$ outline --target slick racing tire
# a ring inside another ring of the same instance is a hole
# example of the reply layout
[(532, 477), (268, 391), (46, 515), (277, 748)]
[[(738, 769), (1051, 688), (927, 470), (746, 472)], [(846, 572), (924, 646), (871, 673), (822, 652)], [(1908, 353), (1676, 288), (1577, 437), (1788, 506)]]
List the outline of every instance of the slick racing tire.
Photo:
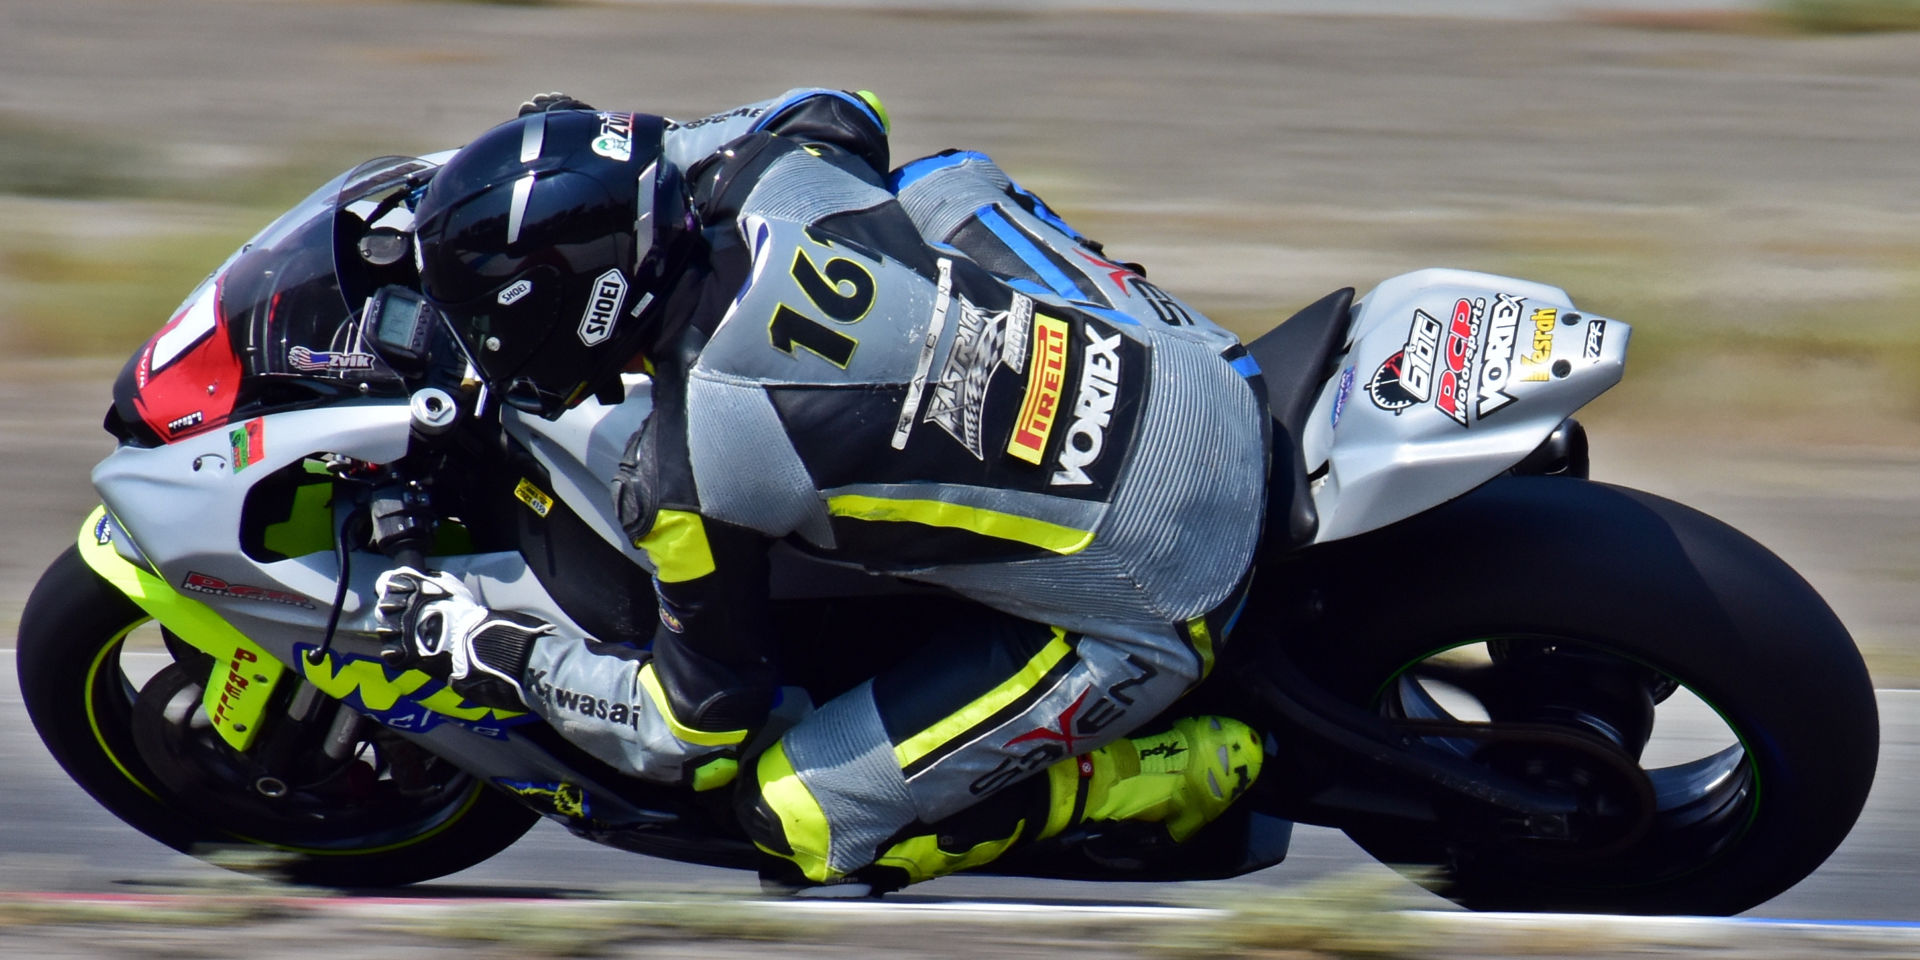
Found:
[[(1720, 915), (1747, 910), (1791, 887), (1819, 866), (1849, 833), (1869, 793), (1878, 756), (1878, 722), (1873, 684), (1850, 636), (1823, 600), (1783, 561), (1735, 529), (1688, 507), (1638, 491), (1570, 478), (1501, 478), (1462, 498), (1384, 530), (1309, 552), (1323, 606), (1317, 628), (1289, 643), (1290, 656), (1340, 697), (1398, 723), (1430, 748), (1447, 750), (1530, 787), (1578, 799), (1578, 811), (1550, 824), (1523, 824), (1441, 804), (1438, 826), (1383, 818), (1344, 825), (1361, 847), (1448, 898), (1474, 909)], [(1466, 738), (1432, 734), (1460, 721), (1492, 723)], [(1505, 721), (1522, 733), (1508, 739), (1484, 735)], [(1675, 736), (1664, 733), (1674, 711), (1690, 711)]]
[[(479, 863), (511, 845), (536, 822), (536, 814), (477, 780), (402, 744), (390, 744), (403, 759), (370, 764), (379, 737), (391, 735), (375, 726), (358, 758), (343, 764), (325, 788), (294, 792), (270, 802), (240, 782), (224, 782), (211, 748), (184, 738), (161, 752), (182, 769), (161, 771), (151, 765), (154, 717), (143, 715), (140, 692), (122, 670), (127, 637), (149, 616), (87, 566), (75, 548), (68, 548), (41, 577), (22, 615), (17, 647), (18, 674), (27, 710), (42, 740), (69, 776), (118, 818), (167, 846), (233, 868), (265, 871), (292, 882), (351, 889), (400, 885), (441, 877)], [(176, 660), (148, 682), (182, 698), (197, 698), (211, 660), (169, 637), (166, 646)], [(236, 848), (263, 852), (265, 856), (234, 858), (222, 853)], [(395, 763), (412, 763), (405, 778), (396, 776)], [(182, 795), (182, 782), (194, 784), (195, 796)]]

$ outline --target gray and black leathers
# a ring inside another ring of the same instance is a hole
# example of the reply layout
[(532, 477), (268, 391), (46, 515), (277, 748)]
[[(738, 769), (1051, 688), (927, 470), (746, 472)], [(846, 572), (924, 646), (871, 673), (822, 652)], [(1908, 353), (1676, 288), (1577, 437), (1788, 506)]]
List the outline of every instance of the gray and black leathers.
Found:
[[(848, 869), (906, 821), (941, 817), (1075, 749), (1094, 749), (1161, 710), (1203, 674), (1257, 541), (1266, 457), (1252, 367), (1234, 337), (1081, 238), (980, 154), (950, 153), (911, 163), (882, 180), (868, 164), (877, 151), (762, 129), (717, 142), (687, 168), (701, 249), (677, 286), (663, 295), (679, 324), (651, 356), (655, 407), (618, 479), (623, 521), (654, 567), (661, 622), (646, 671), (583, 647), (545, 644), (534, 665), (542, 685), (599, 701), (646, 700), (641, 680), (656, 684), (670, 730), (710, 741), (668, 750), (624, 725), (573, 711), (571, 737), (605, 725), (603, 755), (649, 778), (682, 782), (705, 755), (725, 755), (763, 720), (781, 671), (773, 659), (779, 627), (767, 614), (767, 549), (779, 540), (830, 561), (937, 585), (995, 610), (1050, 627), (1061, 649), (1038, 674), (979, 678), (984, 691), (1025, 684), (986, 731), (950, 717), (943, 726), (969, 735), (919, 752), (912, 771), (898, 761), (900, 742), (919, 732), (893, 729), (865, 686), (825, 706), (786, 737), (785, 748), (817, 797), (862, 796), (843, 805), (835, 856)], [(1090, 690), (1119, 691), (1045, 748), (1006, 741), (1074, 714)], [(717, 129), (767, 116), (755, 106), (688, 129)]]

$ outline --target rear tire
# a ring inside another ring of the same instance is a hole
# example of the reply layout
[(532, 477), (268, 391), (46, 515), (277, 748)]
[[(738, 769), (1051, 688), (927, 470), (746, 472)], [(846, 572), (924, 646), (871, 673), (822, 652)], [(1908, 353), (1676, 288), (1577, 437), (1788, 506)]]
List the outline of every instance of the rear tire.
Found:
[(536, 814), (466, 774), (451, 774), (442, 784), (434, 809), (396, 806), (395, 818), (373, 823), (359, 815), (354, 832), (325, 835), (281, 833), (257, 820), (238, 833), (214, 812), (184, 801), (143, 760), (135, 735), (135, 690), (120, 670), (125, 636), (148, 619), (147, 614), (91, 570), (71, 546), (52, 564), (33, 590), (22, 616), (17, 648), (18, 673), (26, 708), (40, 737), (68, 775), (107, 809), (139, 831), (179, 851), (206, 858), (235, 847), (274, 851), (268, 870), (296, 883), (355, 888), (394, 886), (436, 878), (478, 864), (511, 845), (537, 821)]
[[(1400, 822), (1355, 822), (1347, 831), (1370, 855), (1414, 869), (1416, 879), (1442, 895), (1474, 909), (1731, 915), (1785, 891), (1819, 866), (1846, 837), (1867, 798), (1878, 756), (1878, 722), (1873, 686), (1849, 634), (1814, 590), (1776, 556), (1729, 526), (1685, 506), (1637, 491), (1567, 478), (1508, 478), (1400, 525), (1307, 553), (1324, 607), (1315, 629), (1287, 641), (1291, 656), (1340, 698), (1387, 714), (1404, 716), (1406, 681), (1435, 653), (1488, 639), (1496, 660), (1527, 649), (1560, 657), (1528, 668), (1527, 690), (1560, 682), (1590, 702), (1602, 696), (1595, 672), (1642, 673), (1649, 706), (1679, 683), (1717, 711), (1738, 743), (1722, 752), (1725, 778), (1703, 777), (1689, 808), (1669, 789), (1644, 833), (1626, 829), (1585, 849), (1440, 827), (1421, 831)], [(1471, 748), (1477, 760), (1525, 771), (1566, 788), (1565, 755), (1515, 763), (1513, 755)], [(1605, 816), (1595, 814), (1589, 825), (1605, 836)], [(1630, 728), (1638, 721), (1625, 709), (1616, 725)], [(1621, 748), (1637, 767), (1637, 747)], [(1610, 727), (1579, 724), (1582, 734)]]

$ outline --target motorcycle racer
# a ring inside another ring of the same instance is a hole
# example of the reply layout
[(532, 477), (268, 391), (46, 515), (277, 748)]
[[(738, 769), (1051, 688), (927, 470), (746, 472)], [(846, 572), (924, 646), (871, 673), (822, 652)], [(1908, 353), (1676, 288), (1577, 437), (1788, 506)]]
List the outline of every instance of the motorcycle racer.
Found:
[[(1126, 740), (1207, 674), (1245, 596), (1262, 516), (1267, 421), (1256, 368), (1233, 336), (1103, 252), (980, 154), (950, 151), (888, 171), (887, 116), (873, 95), (803, 89), (691, 122), (594, 110), (563, 95), (543, 95), (454, 155), (432, 179), (415, 213), (422, 292), (454, 323), (494, 394), (519, 409), (553, 418), (589, 396), (617, 399), (620, 371), (637, 365), (653, 376), (653, 408), (613, 481), (623, 526), (651, 564), (661, 621), (646, 650), (570, 637), (526, 615), (483, 609), (455, 577), (403, 567), (381, 577), (381, 607), (397, 659), (440, 671), (470, 700), (532, 710), (593, 755), (649, 780), (711, 791), (737, 782), (738, 809), (772, 887), (867, 893), (967, 868), (1090, 819), (1158, 822), (1179, 842), (1219, 815), (1258, 775), (1263, 751), (1254, 731), (1230, 718), (1189, 717)], [(899, 642), (915, 651), (755, 751), (781, 678), (768, 606), (768, 551), (777, 541), (838, 564), (935, 586), (976, 604), (957, 622), (917, 624)]]

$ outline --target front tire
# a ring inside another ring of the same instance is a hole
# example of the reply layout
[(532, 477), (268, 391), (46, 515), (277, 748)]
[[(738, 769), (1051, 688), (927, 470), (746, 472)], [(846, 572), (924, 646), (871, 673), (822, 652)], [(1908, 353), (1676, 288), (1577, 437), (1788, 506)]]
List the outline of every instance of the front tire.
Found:
[[(1738, 531), (1690, 508), (1638, 491), (1567, 478), (1508, 478), (1391, 528), (1309, 552), (1324, 610), (1315, 627), (1288, 641), (1289, 655), (1341, 698), (1390, 718), (1455, 719), (1429, 691), (1455, 683), (1482, 692), (1487, 719), (1556, 725), (1604, 748), (1573, 750), (1429, 737), (1425, 740), (1540, 786), (1582, 795), (1586, 808), (1570, 820), (1572, 835), (1552, 838), (1488, 824), (1417, 829), (1401, 821), (1355, 821), (1347, 831), (1370, 855), (1407, 868), (1433, 890), (1474, 909), (1641, 913), (1731, 914), (1755, 906), (1797, 883), (1825, 860), (1850, 831), (1868, 795), (1878, 755), (1878, 722), (1873, 687), (1852, 639), (1821, 598), (1786, 564)], [(1678, 687), (1692, 691), (1724, 721), (1730, 745), (1688, 766), (1650, 767), (1649, 790), (1617, 772), (1639, 769), (1655, 706)], [(1468, 646), (1487, 651), (1466, 666), (1443, 655)]]
[[(232, 812), (260, 802), (235, 788), (232, 806), (221, 812), (182, 797), (173, 783), (205, 771), (171, 771), (163, 778), (143, 758), (139, 736), (153, 737), (153, 719), (136, 708), (139, 692), (123, 673), (121, 659), (127, 636), (149, 616), (89, 568), (74, 547), (67, 549), (39, 580), (23, 612), (17, 647), (18, 674), (27, 711), (40, 737), (68, 775), (107, 809), (138, 830), (179, 851), (204, 857), (235, 847), (272, 850), (270, 871), (295, 883), (354, 888), (401, 885), (435, 878), (475, 865), (511, 845), (535, 823), (538, 816), (483, 783), (449, 768), (435, 771), (433, 799), (426, 803), (392, 803), (393, 787), (361, 776), (358, 809), (304, 810), (305, 824), (259, 816), (237, 817)], [(198, 693), (177, 679), (182, 671), (205, 679), (205, 659), (190, 655), (165, 671), (189, 695)], [(183, 764), (214, 760), (211, 752), (180, 755)], [(336, 812), (343, 827), (315, 829)], [(377, 813), (366, 813), (368, 797)]]

